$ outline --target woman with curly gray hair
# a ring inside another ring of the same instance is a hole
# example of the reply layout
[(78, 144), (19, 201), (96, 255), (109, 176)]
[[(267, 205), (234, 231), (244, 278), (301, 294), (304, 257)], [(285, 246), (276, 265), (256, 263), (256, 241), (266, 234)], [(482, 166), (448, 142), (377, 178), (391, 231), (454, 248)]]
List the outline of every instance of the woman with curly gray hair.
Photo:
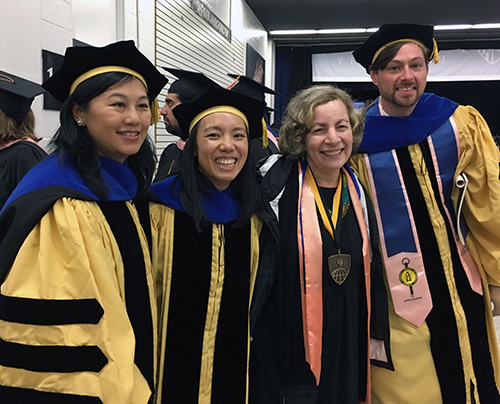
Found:
[(301, 91), (292, 98), (287, 106), (286, 113), (279, 135), (279, 139), (280, 151), (294, 160), (297, 160), (304, 155), (306, 144), (306, 137), (313, 125), (315, 117), (315, 110), (316, 108), (337, 100), (336, 104), (340, 106), (340, 103), (344, 104), (347, 114), (352, 136), (352, 153), (356, 153), (358, 145), (361, 143), (364, 126), (364, 110), (355, 110), (351, 97), (344, 91), (331, 85), (316, 85)]
[[(369, 378), (369, 345), (371, 337), (386, 342), (387, 316), (374, 299), (383, 299), (385, 295), (374, 213), (357, 179), (347, 162), (360, 143), (364, 126), (363, 113), (355, 110), (350, 95), (332, 85), (318, 85), (300, 91), (290, 100), (279, 136), (279, 143), (283, 156), (271, 156), (261, 168), (261, 216), (272, 231), (262, 234), (260, 271), (267, 272), (274, 281), (265, 300), (252, 302), (253, 310), (262, 310), (253, 329), (251, 351), (251, 403), (352, 404), (370, 401), (367, 386)], [(370, 335), (370, 318), (377, 321), (376, 335)]]

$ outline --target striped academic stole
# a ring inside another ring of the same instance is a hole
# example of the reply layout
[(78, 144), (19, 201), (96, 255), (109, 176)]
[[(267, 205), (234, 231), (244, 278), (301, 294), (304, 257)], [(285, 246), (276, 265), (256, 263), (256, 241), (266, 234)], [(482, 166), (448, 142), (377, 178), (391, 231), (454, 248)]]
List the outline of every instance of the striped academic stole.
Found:
[[(306, 161), (298, 161), (298, 208), (297, 235), (299, 258), (299, 274), (301, 289), (302, 316), (304, 339), (305, 357), (316, 380), (316, 384), (320, 385), (323, 333), (323, 288), (322, 284), (323, 264), (323, 245), (314, 194), (306, 172), (307, 166)], [(367, 216), (365, 195), (349, 165), (346, 163), (340, 172), (346, 179), (350, 201), (354, 210), (363, 242), (362, 248), (368, 316), (370, 317), (371, 304), (370, 295), (371, 284), (370, 273), (370, 250), (368, 229), (366, 224)], [(368, 326), (368, 342), (370, 339), (370, 331)], [(341, 179), (338, 186), (342, 186)]]
[[(422, 257), (414, 218), (397, 155), (395, 149), (364, 155), (380, 233), (380, 242), (388, 281), (396, 314), (419, 327), (425, 320), (432, 307), (432, 302)], [(481, 279), (478, 268), (465, 244), (467, 229), (460, 213), (456, 214), (451, 198), (452, 189), (455, 184), (454, 179), (460, 153), (459, 135), (453, 118), (450, 118), (426, 139), (430, 151), (440, 197), (445, 213), (445, 220), (448, 220), (464, 268), (472, 289), (482, 295)], [(461, 193), (465, 194), (465, 188), (461, 188)], [(458, 235), (463, 235), (462, 242)]]

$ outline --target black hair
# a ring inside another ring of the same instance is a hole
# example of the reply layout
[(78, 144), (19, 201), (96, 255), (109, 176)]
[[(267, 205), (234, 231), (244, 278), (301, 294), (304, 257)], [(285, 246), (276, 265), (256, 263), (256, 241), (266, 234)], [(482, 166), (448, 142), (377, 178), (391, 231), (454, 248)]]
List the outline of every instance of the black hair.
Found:
[[(370, 73), (370, 71), (375, 71), (384, 70), (396, 55), (403, 45), (408, 43), (412, 43), (412, 41), (400, 41), (392, 44), (388, 46), (379, 54), (377, 58), (371, 66), (367, 69), (367, 73)], [(430, 56), (431, 52), (428, 48), (423, 48), (419, 45), (423, 52), (426, 65), (428, 65), (430, 61)]]
[(181, 104), (182, 103), (186, 103), (191, 101), (192, 100), (180, 93), (175, 93)]
[[(180, 200), (185, 211), (192, 217), (199, 232), (209, 221), (200, 198), (201, 194), (208, 194), (209, 190), (207, 186), (210, 181), (199, 171), (199, 164), (197, 156), (197, 135), (199, 124), (198, 122), (192, 129), (180, 158), (180, 162), (179, 177), (182, 178), (182, 184), (180, 188)], [(255, 208), (257, 189), (256, 175), (253, 170), (252, 163), (253, 159), (251, 153), (250, 140), (247, 134), (248, 144), (248, 155), (245, 163), (242, 169), (235, 179), (231, 183), (235, 198), (240, 205), (241, 211), (239, 218), (232, 227), (238, 227), (244, 225), (251, 217), (255, 213)]]
[[(50, 143), (55, 146), (57, 153), (62, 157), (63, 163), (68, 155), (73, 158), (77, 170), (93, 191), (100, 199), (107, 200), (108, 190), (102, 179), (100, 159), (96, 149), (95, 144), (86, 127), (81, 127), (76, 124), (73, 114), (73, 105), (75, 104), (84, 111), (87, 111), (92, 100), (114, 85), (126, 83), (134, 77), (124, 73), (111, 72), (92, 77), (81, 83), (65, 101), (60, 112), (60, 126)], [(127, 163), (134, 173), (138, 182), (138, 188), (137, 197), (144, 196), (149, 188), (153, 177), (156, 161), (153, 144), (147, 135), (146, 139), (137, 154), (127, 157)]]

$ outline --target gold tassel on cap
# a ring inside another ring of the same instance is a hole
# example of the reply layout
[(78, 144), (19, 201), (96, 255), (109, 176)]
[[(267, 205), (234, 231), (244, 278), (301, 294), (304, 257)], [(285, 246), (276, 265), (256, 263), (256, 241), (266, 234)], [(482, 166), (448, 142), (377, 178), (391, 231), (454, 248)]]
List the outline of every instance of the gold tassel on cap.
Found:
[(265, 121), (263, 117), (261, 121), (262, 123), (262, 145), (264, 148), (268, 147), (268, 141), (267, 130), (267, 126)]
[(439, 63), (439, 59), (438, 48), (437, 43), (435, 39), (433, 39), (433, 48), (431, 56), (430, 55), (430, 60), (434, 62), (435, 64)]
[(161, 117), (158, 99), (156, 97), (151, 104), (150, 106), (151, 114), (151, 118), (150, 125), (155, 125), (159, 122)]

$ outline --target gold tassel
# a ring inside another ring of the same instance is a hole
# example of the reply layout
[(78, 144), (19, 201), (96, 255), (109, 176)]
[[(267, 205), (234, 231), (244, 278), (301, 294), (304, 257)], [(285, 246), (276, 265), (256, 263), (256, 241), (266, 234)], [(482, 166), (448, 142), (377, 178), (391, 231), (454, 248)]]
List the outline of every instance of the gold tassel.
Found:
[(261, 121), (262, 123), (262, 146), (267, 149), (268, 145), (267, 126), (265, 121), (263, 117)]
[(152, 102), (150, 106), (151, 114), (151, 120), (150, 125), (155, 125), (159, 122), (161, 117), (158, 99), (156, 97), (153, 102)]
[(433, 39), (433, 50), (431, 55), (431, 59), (435, 64), (439, 63), (439, 59), (438, 48), (437, 43), (435, 39)]

